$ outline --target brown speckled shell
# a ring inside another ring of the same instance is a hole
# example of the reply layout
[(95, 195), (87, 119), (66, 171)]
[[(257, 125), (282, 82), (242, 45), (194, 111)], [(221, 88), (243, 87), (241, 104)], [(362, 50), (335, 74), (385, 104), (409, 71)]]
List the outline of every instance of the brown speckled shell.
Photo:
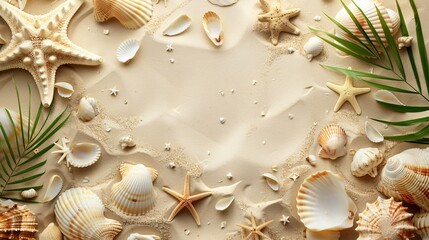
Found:
[(35, 235), (37, 228), (36, 215), (25, 206), (19, 206), (15, 203), (12, 207), (2, 206), (0, 208), (0, 239), (32, 240), (36, 240)]

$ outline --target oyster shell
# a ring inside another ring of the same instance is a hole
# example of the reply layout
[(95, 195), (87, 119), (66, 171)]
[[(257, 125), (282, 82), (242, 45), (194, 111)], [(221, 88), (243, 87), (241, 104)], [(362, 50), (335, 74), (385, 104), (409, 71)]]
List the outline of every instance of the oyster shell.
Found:
[(373, 178), (377, 176), (377, 169), (378, 165), (382, 162), (384, 158), (383, 156), (377, 148), (362, 148), (357, 151), (353, 157), (353, 160), (351, 164), (351, 171), (353, 175), (357, 177), (361, 177), (368, 174), (369, 176), (373, 177)]
[(365, 129), (366, 135), (369, 140), (374, 143), (379, 143), (384, 141), (384, 138), (382, 134), (374, 127), (367, 121), (365, 123)]
[(40, 235), (39, 233), (39, 240), (62, 240), (62, 234), (58, 226), (56, 226), (52, 221), (43, 231)]
[(141, 44), (140, 40), (134, 39), (130, 39), (121, 43), (117, 49), (116, 53), (117, 59), (119, 62), (123, 63), (127, 63), (131, 61), (135, 56), (137, 53), (139, 49)]
[(37, 197), (37, 191), (35, 189), (31, 188), (32, 189), (25, 190), (21, 192), (21, 194), (22, 198), (27, 199), (31, 199)]
[(316, 36), (313, 36), (307, 41), (303, 47), (307, 58), (308, 58), (310, 62), (314, 57), (318, 56), (323, 50), (323, 40)]
[(421, 237), (424, 240), (429, 240), (429, 213), (417, 213), (419, 214), (415, 214), (412, 220), (413, 221), (413, 225), (417, 228), (417, 232)]
[(224, 33), (222, 23), (220, 18), (218, 14), (212, 11), (209, 11), (204, 14), (202, 22), (203, 24), (204, 29), (208, 37), (212, 42), (215, 46), (220, 47), (223, 43), (224, 37)]
[(342, 129), (339, 125), (331, 124), (324, 127), (321, 131), (318, 138), (318, 144), (322, 147), (319, 152), (319, 158), (326, 158), (334, 160), (339, 157), (344, 156), (347, 152), (345, 146), (347, 143), (347, 137), (346, 133), (343, 128)]
[(77, 113), (78, 118), (83, 121), (85, 122), (90, 121), (94, 118), (99, 114), (99, 111), (97, 106), (97, 102), (95, 98), (89, 97), (84, 97), (80, 99), (79, 107)]
[(120, 139), (120, 145), (123, 150), (127, 148), (131, 148), (136, 146), (136, 144), (132, 136), (130, 135), (126, 136), (125, 136)]
[(270, 173), (265, 173), (261, 175), (263, 176), (261, 177), (265, 178), (268, 185), (273, 191), (278, 191), (280, 187), (279, 181), (277, 177)]
[(68, 239), (79, 240), (112, 240), (122, 230), (122, 226), (118, 221), (104, 217), (104, 212), (105, 208), (100, 198), (90, 190), (85, 188), (72, 188), (62, 193), (55, 204), (54, 211), (57, 222), (61, 231)]
[(48, 184), (47, 189), (44, 196), (42, 201), (44, 202), (48, 202), (55, 198), (60, 192), (63, 186), (63, 181), (61, 177), (57, 175), (53, 175), (50, 179), (49, 183)]
[(169, 24), (163, 32), (163, 35), (169, 36), (173, 36), (178, 35), (182, 33), (187, 30), (190, 26), (192, 22), (191, 18), (185, 14), (183, 14), (178, 17)]
[(59, 95), (64, 98), (70, 98), (72, 95), (74, 91), (74, 90), (73, 86), (69, 83), (65, 82), (56, 82), (54, 86), (56, 88)]
[(37, 229), (36, 215), (25, 206), (19, 206), (13, 202), (11, 205), (3, 203), (7, 203), (7, 201), (0, 204), (0, 224), (1, 228), (0, 235), (0, 239), (9, 239), (32, 240), (36, 240), (35, 235), (38, 230)]

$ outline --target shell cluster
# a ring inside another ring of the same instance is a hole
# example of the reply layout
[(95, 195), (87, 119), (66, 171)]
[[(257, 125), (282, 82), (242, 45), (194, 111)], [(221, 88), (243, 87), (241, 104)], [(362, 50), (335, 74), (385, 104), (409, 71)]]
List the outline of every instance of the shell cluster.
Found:
[(38, 230), (37, 229), (36, 215), (25, 206), (19, 206), (13, 203), (12, 205), (2, 202), (0, 208), (0, 239), (11, 239), (32, 240), (36, 240), (35, 235)]
[(374, 178), (375, 177), (377, 176), (377, 168), (380, 163), (384, 160), (383, 154), (376, 148), (362, 148), (357, 151), (353, 157), (353, 160), (351, 164), (351, 171), (353, 175), (357, 177), (361, 177), (365, 175), (368, 175)]
[(95, 98), (89, 97), (82, 97), (80, 101), (77, 113), (78, 118), (83, 121), (85, 122), (90, 121), (94, 118), (99, 114), (99, 110), (97, 105), (97, 101)]
[(347, 136), (345, 130), (338, 125), (331, 124), (324, 127), (321, 131), (318, 138), (318, 144), (322, 147), (319, 152), (319, 157), (333, 160), (345, 155), (347, 152), (345, 146), (347, 143)]

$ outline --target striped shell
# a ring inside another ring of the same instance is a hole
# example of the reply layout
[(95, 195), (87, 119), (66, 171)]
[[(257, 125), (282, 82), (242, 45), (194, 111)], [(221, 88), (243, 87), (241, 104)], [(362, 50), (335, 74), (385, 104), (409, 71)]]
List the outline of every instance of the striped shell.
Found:
[(413, 214), (406, 212), (407, 208), (403, 206), (401, 202), (395, 202), (393, 198), (385, 199), (378, 197), (374, 203), (370, 204), (367, 203), (365, 210), (359, 214), (359, 219), (357, 222), (358, 226), (355, 230), (359, 232), (359, 236), (358, 240), (365, 240), (388, 239), (394, 240), (414, 238), (414, 232), (416, 228), (412, 224), (411, 219)]
[(136, 216), (144, 214), (154, 207), (155, 201), (156, 194), (155, 194), (152, 182), (157, 178), (157, 170), (150, 168), (148, 168), (142, 164), (132, 165), (134, 164), (125, 163), (120, 166), (120, 172), (122, 177), (121, 181), (113, 185), (110, 194), (110, 198), (115, 208), (116, 208), (125, 215)]
[(357, 177), (361, 177), (368, 174), (369, 176), (373, 177), (373, 178), (377, 176), (377, 169), (378, 165), (382, 162), (384, 158), (383, 156), (377, 148), (362, 148), (357, 151), (353, 157), (353, 160), (351, 164), (351, 171), (353, 175)]
[(105, 218), (104, 213), (105, 208), (100, 198), (90, 190), (85, 188), (72, 188), (62, 193), (55, 204), (54, 212), (61, 231), (68, 239), (79, 240), (113, 240), (115, 236), (121, 232), (122, 228), (121, 224), (116, 220)]
[[(20, 115), (17, 113), (11, 110), (4, 108), (0, 108), (0, 122), (3, 127), (5, 131), (5, 136), (4, 136), (1, 130), (0, 133), (0, 142), (3, 142), (5, 139), (5, 137), (11, 142), (15, 143), (17, 137), (19, 143), (21, 144), (22, 142), (22, 131), (24, 131), (24, 139), (27, 135), (28, 127), (28, 119), (24, 118), (23, 117), (22, 127), (21, 129), (21, 124)], [(8, 113), (9, 113), (12, 120), (12, 122), (10, 119)], [(12, 147), (15, 147), (15, 144), (12, 144)], [(32, 124), (31, 121), (30, 124)], [(24, 140), (27, 141), (27, 139)]]
[(153, 10), (153, 5), (151, 0), (93, 0), (94, 6), (94, 17), (97, 22), (103, 22), (111, 18), (115, 18), (125, 27), (129, 29), (136, 29), (141, 27), (148, 23), (152, 16)]
[(118, 47), (116, 51), (116, 56), (118, 61), (122, 63), (127, 63), (131, 61), (135, 56), (140, 48), (141, 42), (140, 40), (134, 39), (128, 39), (121, 43)]
[(39, 240), (62, 240), (62, 234), (58, 226), (51, 222), (43, 231), (40, 235), (39, 233)]
[(381, 173), (381, 179), (377, 187), (377, 189), (385, 195), (396, 199), (410, 203), (414, 203), (426, 211), (429, 211), (429, 148), (423, 149), (413, 148), (404, 151), (388, 159), (386, 164)]
[(347, 143), (347, 137), (346, 133), (343, 128), (337, 125), (331, 124), (324, 127), (321, 131), (318, 138), (318, 144), (322, 147), (319, 152), (319, 158), (326, 158), (334, 160), (339, 157), (344, 156), (347, 152), (345, 146)]
[(8, 239), (31, 240), (36, 240), (35, 235), (38, 230), (37, 229), (36, 215), (25, 206), (18, 206), (16, 203), (11, 206), (7, 206), (2, 204), (0, 207), (0, 239)]
[(421, 237), (424, 240), (429, 240), (429, 213), (418, 213), (420, 214), (415, 214), (412, 220), (413, 221), (413, 225), (417, 228), (417, 232)]

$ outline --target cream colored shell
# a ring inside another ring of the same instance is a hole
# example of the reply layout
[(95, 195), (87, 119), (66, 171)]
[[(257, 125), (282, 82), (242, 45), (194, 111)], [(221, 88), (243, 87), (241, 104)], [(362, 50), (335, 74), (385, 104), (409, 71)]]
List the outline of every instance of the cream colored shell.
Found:
[(49, 183), (48, 184), (47, 189), (45, 193), (42, 201), (45, 202), (51, 201), (53, 199), (59, 194), (63, 186), (63, 179), (58, 175), (53, 175), (50, 179)]
[(11, 205), (7, 204), (3, 205), (2, 201), (0, 208), (0, 224), (1, 228), (0, 235), (0, 239), (15, 239), (32, 240), (36, 240), (35, 235), (37, 231), (37, 226), (36, 215), (25, 206), (19, 206), (13, 202)]
[(368, 175), (374, 178), (375, 177), (377, 176), (377, 169), (378, 165), (382, 162), (384, 158), (381, 152), (376, 148), (362, 148), (357, 151), (353, 157), (353, 160), (351, 164), (351, 171), (353, 175), (357, 177), (361, 177), (365, 175)]
[(64, 98), (70, 98), (72, 95), (74, 91), (74, 90), (73, 86), (69, 83), (65, 82), (56, 82), (54, 85), (55, 89), (56, 88), (59, 95)]
[(155, 235), (145, 235), (137, 233), (133, 233), (126, 239), (129, 240), (161, 240), (161, 238)]
[(90, 190), (85, 188), (72, 188), (62, 193), (55, 204), (54, 212), (61, 231), (68, 239), (79, 240), (113, 240), (115, 236), (121, 232), (122, 228), (121, 224), (118, 221), (104, 217), (104, 212), (105, 208), (100, 198)]
[(413, 225), (417, 228), (417, 233), (421, 236), (422, 240), (429, 240), (429, 213), (418, 213), (420, 214), (415, 214), (412, 220), (413, 221)]
[(280, 185), (279, 181), (277, 177), (270, 173), (265, 173), (261, 175), (263, 176), (261, 177), (265, 178), (266, 181), (268, 186), (274, 191), (278, 191), (280, 189)]
[(128, 39), (121, 43), (118, 47), (116, 51), (116, 56), (118, 61), (122, 63), (127, 63), (133, 59), (137, 53), (140, 48), (141, 42), (140, 40), (134, 39)]
[(52, 221), (43, 231), (40, 235), (39, 233), (39, 240), (62, 240), (62, 234), (58, 226), (56, 226)]
[(209, 11), (204, 14), (202, 22), (205, 32), (208, 37), (213, 44), (218, 47), (222, 45), (223, 43), (224, 37), (224, 33), (222, 23), (220, 17), (217, 13), (212, 11)]
[(130, 135), (129, 135), (122, 137), (120, 140), (120, 145), (123, 150), (127, 148), (131, 148), (136, 146), (136, 144), (132, 136)]
[(221, 6), (223, 7), (230, 6), (238, 2), (238, 0), (207, 0), (211, 3), (215, 5)]
[(99, 113), (99, 109), (98, 108), (96, 99), (91, 97), (82, 97), (80, 101), (77, 113), (78, 118), (83, 121), (86, 122), (91, 120), (96, 117)]
[(303, 47), (305, 54), (309, 61), (310, 61), (315, 57), (319, 55), (323, 50), (323, 40), (316, 36), (313, 36), (307, 41)]
[(179, 16), (170, 23), (169, 24), (165, 29), (163, 32), (163, 35), (168, 36), (173, 36), (178, 35), (182, 33), (188, 29), (191, 25), (192, 21), (191, 19), (188, 15), (184, 14)]
[(67, 156), (67, 161), (73, 166), (79, 168), (87, 167), (92, 165), (97, 162), (101, 155), (101, 149), (99, 145), (94, 143), (78, 143), (71, 147), (71, 151), (70, 152)]
[(335, 124), (331, 124), (324, 127), (321, 131), (318, 138), (318, 144), (322, 147), (319, 152), (319, 157), (322, 158), (332, 159), (333, 160), (345, 155), (347, 152), (345, 146), (347, 143), (347, 137), (346, 133), (343, 128)]
[[(26, 142), (27, 141), (26, 136), (27, 136), (28, 126), (28, 119), (24, 117), (22, 123), (22, 129), (21, 126), (21, 122), (20, 115), (17, 113), (11, 110), (4, 108), (0, 108), (0, 122), (2, 125), (5, 131), (5, 136), (1, 130), (0, 133), (0, 142), (4, 141), (6, 137), (12, 144), (13, 142), (12, 147), (16, 147), (15, 141), (18, 140), (18, 141), (21, 146), (22, 142), (22, 132), (24, 132), (24, 137)], [(11, 120), (9, 117), (9, 113), (11, 118)], [(31, 121), (30, 124), (32, 124)]]
[(32, 189), (25, 190), (21, 192), (21, 196), (25, 199), (31, 199), (37, 197), (37, 191), (35, 189), (31, 188)]

